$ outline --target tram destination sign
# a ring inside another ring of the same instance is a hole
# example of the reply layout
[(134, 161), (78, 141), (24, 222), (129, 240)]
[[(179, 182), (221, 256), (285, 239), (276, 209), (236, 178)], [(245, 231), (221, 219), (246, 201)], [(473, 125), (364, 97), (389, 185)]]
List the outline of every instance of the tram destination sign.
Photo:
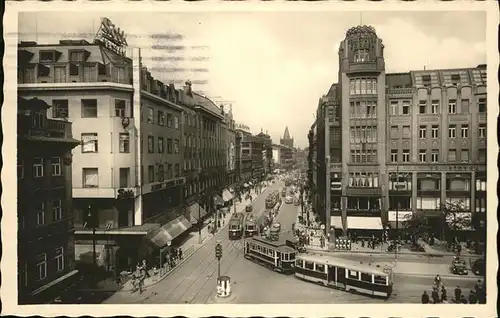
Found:
[(101, 23), (98, 31), (95, 38), (94, 42), (98, 42), (113, 52), (122, 56), (124, 56), (127, 45), (128, 46), (124, 32), (114, 25), (109, 18), (101, 18)]

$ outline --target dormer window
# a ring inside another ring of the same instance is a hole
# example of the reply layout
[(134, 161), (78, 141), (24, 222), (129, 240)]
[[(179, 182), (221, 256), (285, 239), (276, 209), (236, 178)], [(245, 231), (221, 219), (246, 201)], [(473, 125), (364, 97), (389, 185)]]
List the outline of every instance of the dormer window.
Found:
[(359, 63), (365, 62), (369, 61), (369, 51), (365, 49), (361, 49), (363, 50), (357, 50), (354, 56), (354, 62)]
[(54, 50), (49, 50), (47, 51), (40, 51), (39, 54), (39, 62), (42, 63), (53, 63), (57, 62), (60, 56), (61, 56), (61, 52)]
[(73, 63), (68, 64), (70, 65), (69, 70), (70, 68), (69, 73), (69, 75), (72, 76), (78, 76), (79, 74), (79, 65), (74, 63)]
[(457, 85), (460, 81), (460, 75), (458, 74), (453, 74), (452, 73), (451, 78), (452, 85)]
[(89, 52), (85, 50), (70, 50), (69, 53), (69, 61), (77, 63), (78, 62), (85, 62), (88, 58), (90, 56), (90, 52)]
[(42, 64), (38, 64), (38, 77), (46, 77), (50, 76), (50, 67)]
[(109, 70), (108, 72), (109, 64), (107, 65), (100, 63), (98, 63), (98, 75), (105, 76), (105, 75), (109, 75)]

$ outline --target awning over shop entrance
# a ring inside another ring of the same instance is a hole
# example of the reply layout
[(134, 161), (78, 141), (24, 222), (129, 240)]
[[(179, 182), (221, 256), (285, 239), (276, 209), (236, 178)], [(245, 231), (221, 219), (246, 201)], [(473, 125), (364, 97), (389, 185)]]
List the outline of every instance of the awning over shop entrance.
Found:
[(188, 208), (190, 219), (191, 224), (196, 224), (198, 223), (198, 219), (202, 218), (207, 214), (206, 210), (197, 203), (191, 204)]
[(214, 201), (215, 205), (222, 205), (224, 204), (224, 200), (218, 195), (215, 195), (214, 197)]
[(229, 190), (225, 189), (224, 191), (223, 189), (222, 197), (225, 202), (230, 201), (233, 197), (233, 196)]
[(191, 223), (182, 215), (167, 223), (159, 228), (152, 230), (146, 235), (146, 239), (152, 242), (156, 247), (161, 248), (167, 245), (168, 242), (171, 241), (183, 233), (191, 227)]
[[(75, 261), (89, 264), (93, 264), (93, 244), (75, 244)], [(96, 245), (96, 262), (97, 266), (104, 266), (106, 258), (105, 245)]]
[(379, 217), (348, 217), (347, 220), (347, 225), (348, 229), (356, 229), (377, 230), (383, 230), (381, 218)]
[(343, 228), (342, 223), (342, 217), (340, 216), (331, 216), (331, 222), (330, 224), (331, 226), (336, 228), (337, 229), (341, 229)]

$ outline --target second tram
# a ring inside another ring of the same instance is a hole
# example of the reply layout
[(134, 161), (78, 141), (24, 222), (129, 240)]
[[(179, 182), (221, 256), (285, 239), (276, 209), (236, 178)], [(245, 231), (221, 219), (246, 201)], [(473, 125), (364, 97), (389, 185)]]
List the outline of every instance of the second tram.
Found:
[(296, 253), (295, 249), (286, 244), (286, 240), (274, 241), (270, 241), (260, 236), (256, 236), (246, 240), (245, 243), (244, 252), (245, 258), (267, 267), (274, 271), (276, 271), (285, 274), (294, 274), (294, 269), (295, 257)]
[(247, 214), (245, 215), (244, 226), (244, 236), (247, 237), (252, 237), (258, 234), (258, 229), (256, 221), (253, 215), (254, 214)]
[(230, 220), (228, 225), (229, 229), (229, 239), (231, 240), (235, 240), (240, 239), (243, 235), (244, 218), (244, 214), (242, 213), (236, 213), (234, 214), (233, 214)]

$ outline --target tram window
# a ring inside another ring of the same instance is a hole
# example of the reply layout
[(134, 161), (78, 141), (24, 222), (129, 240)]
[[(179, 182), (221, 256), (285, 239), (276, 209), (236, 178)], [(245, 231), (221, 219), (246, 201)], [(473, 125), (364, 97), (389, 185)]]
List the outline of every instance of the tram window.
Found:
[(290, 256), (290, 260), (296, 259), (295, 258), (295, 253), (291, 253)]
[(257, 246), (257, 249), (260, 253), (261, 251), (261, 246)]
[(361, 273), (361, 281), (365, 282), (369, 282), (370, 284), (372, 281), (372, 276), (371, 274)]
[(325, 268), (324, 264), (316, 264), (316, 271), (323, 273), (325, 272)]
[(289, 259), (289, 254), (287, 253), (282, 254), (284, 255), (284, 260), (288, 261)]
[(308, 269), (313, 270), (314, 266), (314, 263), (306, 261), (305, 262), (304, 268)]
[(377, 284), (386, 285), (386, 277), (384, 276), (379, 276), (375, 275), (374, 278), (374, 283)]
[(358, 273), (357, 271), (349, 270), (348, 274), (348, 278), (354, 279), (358, 279)]
[(303, 261), (300, 259), (296, 259), (296, 262), (295, 263), (297, 267), (303, 267)]

